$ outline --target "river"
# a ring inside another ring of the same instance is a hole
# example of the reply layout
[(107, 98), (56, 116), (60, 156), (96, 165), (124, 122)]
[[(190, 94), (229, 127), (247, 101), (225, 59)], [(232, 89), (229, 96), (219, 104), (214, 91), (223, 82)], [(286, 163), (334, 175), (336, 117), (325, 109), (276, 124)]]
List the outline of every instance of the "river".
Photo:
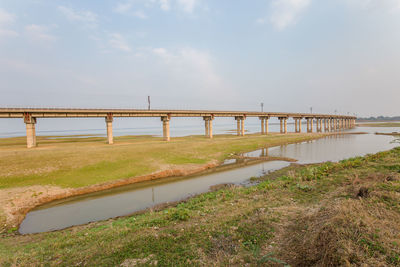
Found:
[[(44, 232), (62, 229), (72, 226), (131, 214), (138, 211), (153, 207), (159, 204), (178, 201), (202, 193), (209, 191), (211, 186), (227, 183), (240, 184), (248, 184), (250, 177), (260, 177), (270, 172), (289, 166), (290, 163), (283, 161), (271, 161), (247, 165), (223, 171), (216, 170), (215, 172), (192, 176), (171, 178), (135, 184), (52, 202), (41, 206), (29, 212), (20, 226), (19, 230), (21, 234)], [(348, 158), (391, 149), (397, 145), (392, 142), (393, 136), (375, 135), (374, 132), (394, 132), (399, 128), (368, 128), (362, 127), (351, 131), (364, 131), (368, 134), (350, 134), (330, 136), (321, 139), (299, 143), (279, 146), (244, 153), (243, 156), (256, 157), (264, 155), (297, 159), (302, 164), (329, 161), (337, 161)], [(236, 165), (235, 160), (227, 160), (225, 164)]]

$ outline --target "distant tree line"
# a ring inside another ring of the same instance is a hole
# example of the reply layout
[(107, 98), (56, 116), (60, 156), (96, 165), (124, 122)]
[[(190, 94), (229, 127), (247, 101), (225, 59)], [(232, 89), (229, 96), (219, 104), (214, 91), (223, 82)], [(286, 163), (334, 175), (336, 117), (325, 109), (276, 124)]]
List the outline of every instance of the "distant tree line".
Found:
[(358, 121), (400, 121), (400, 116), (387, 117), (385, 116), (380, 116), (376, 117), (361, 118), (357, 118)]

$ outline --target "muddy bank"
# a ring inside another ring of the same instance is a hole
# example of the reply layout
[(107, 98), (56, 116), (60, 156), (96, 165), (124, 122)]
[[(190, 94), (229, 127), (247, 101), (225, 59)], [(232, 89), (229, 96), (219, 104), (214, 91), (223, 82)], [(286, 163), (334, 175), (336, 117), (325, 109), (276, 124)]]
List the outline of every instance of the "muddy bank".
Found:
[(131, 184), (170, 177), (185, 176), (192, 175), (203, 172), (209, 169), (217, 167), (220, 164), (216, 161), (200, 166), (183, 167), (160, 171), (151, 174), (114, 181), (78, 188), (64, 188), (53, 186), (33, 186), (18, 188), (7, 189), (1, 190), (0, 202), (5, 216), (5, 225), (1, 225), (1, 232), (11, 228), (17, 227), (22, 221), (27, 213), (36, 207), (49, 202), (69, 197), (81, 195), (100, 191)]

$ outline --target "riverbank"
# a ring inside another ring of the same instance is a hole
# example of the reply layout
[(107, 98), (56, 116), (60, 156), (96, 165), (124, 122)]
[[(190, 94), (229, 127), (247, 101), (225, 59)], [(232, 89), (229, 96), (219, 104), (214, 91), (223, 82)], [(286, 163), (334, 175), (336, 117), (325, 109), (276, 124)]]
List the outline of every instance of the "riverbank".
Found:
[(97, 137), (81, 138), (71, 137), (65, 138), (39, 137), (39, 147), (34, 149), (25, 149), (24, 138), (9, 138), (0, 140), (0, 167), (2, 171), (0, 175), (0, 232), (17, 227), (29, 210), (41, 204), (57, 199), (104, 190), (114, 187), (138, 182), (167, 177), (194, 174), (216, 166), (219, 162), (233, 154), (254, 150), (263, 147), (267, 147), (315, 139), (335, 133), (319, 133), (305, 134), (270, 134), (266, 136), (256, 134), (239, 137), (231, 135), (216, 135), (212, 141), (201, 136), (193, 136), (173, 138), (171, 142), (163, 142), (161, 138), (145, 136), (133, 136), (117, 137), (113, 146), (106, 145), (103, 139)]
[(361, 122), (356, 124), (357, 127), (400, 127), (400, 122), (377, 122), (373, 123)]
[(400, 148), (389, 151), (342, 161), (338, 163), (327, 163), (304, 166), (294, 165), (261, 178), (259, 184), (251, 187), (228, 186), (222, 189), (192, 198), (174, 207), (158, 210), (151, 210), (142, 214), (79, 226), (56, 232), (30, 235), (2, 234), (0, 244), (0, 265), (39, 265), (43, 264), (67, 266), (76, 265), (105, 266), (164, 265), (234, 265), (238, 266), (264, 264), (281, 266), (286, 263), (292, 266), (337, 265), (399, 266), (400, 259)]

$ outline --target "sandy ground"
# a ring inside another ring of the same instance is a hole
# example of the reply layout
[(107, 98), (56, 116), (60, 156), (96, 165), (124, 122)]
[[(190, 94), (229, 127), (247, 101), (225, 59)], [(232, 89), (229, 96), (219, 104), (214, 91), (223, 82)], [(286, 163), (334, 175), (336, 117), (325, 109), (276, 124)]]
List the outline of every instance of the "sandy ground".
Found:
[(3, 214), (5, 218), (1, 223), (0, 232), (16, 227), (22, 222), (25, 216), (29, 211), (38, 206), (51, 201), (68, 197), (90, 193), (130, 184), (169, 177), (190, 175), (201, 172), (219, 165), (217, 161), (212, 162), (201, 166), (191, 164), (177, 168), (164, 167), (165, 169), (151, 174), (114, 181), (78, 188), (63, 188), (55, 186), (45, 186), (39, 185), (6, 189), (0, 189), (0, 214)]

